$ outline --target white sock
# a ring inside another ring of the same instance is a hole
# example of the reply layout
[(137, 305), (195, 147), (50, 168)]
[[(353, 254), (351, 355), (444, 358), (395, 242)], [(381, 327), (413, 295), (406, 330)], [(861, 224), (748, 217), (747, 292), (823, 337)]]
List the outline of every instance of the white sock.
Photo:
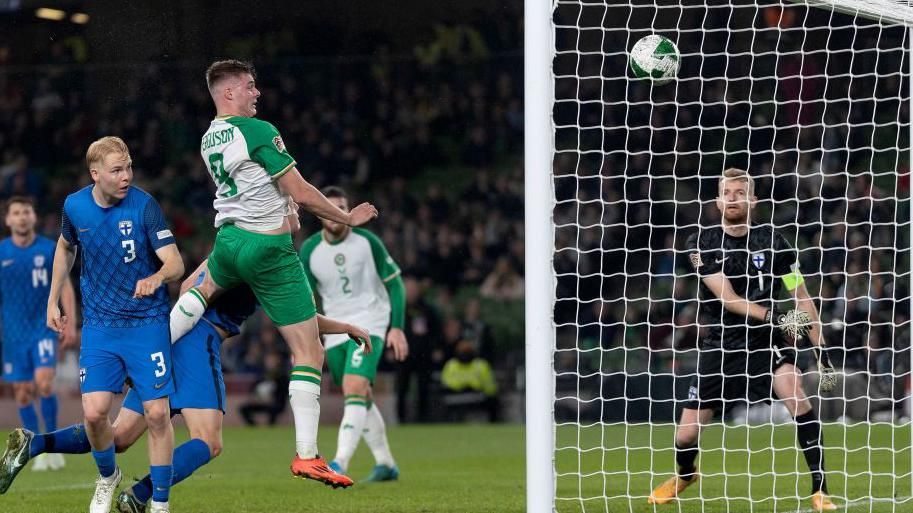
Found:
[(350, 395), (346, 397), (343, 417), (340, 426), (338, 437), (337, 451), (334, 460), (341, 466), (343, 470), (347, 469), (349, 462), (355, 451), (360, 440), (362, 431), (364, 428), (367, 414), (366, 407), (366, 398), (363, 396), (356, 396)]
[(171, 342), (175, 343), (184, 335), (190, 331), (200, 320), (207, 307), (206, 301), (196, 288), (192, 288), (180, 296), (177, 302), (170, 313), (170, 322)]
[(363, 436), (375, 459), (378, 464), (390, 467), (396, 465), (390, 449), (386, 434), (385, 425), (381, 412), (376, 404), (372, 404), (367, 413), (363, 431)]
[(303, 459), (308, 459), (316, 457), (318, 453), (317, 446), (317, 439), (320, 410), (319, 398), (320, 394), (320, 372), (310, 367), (302, 366), (295, 366), (292, 371), (289, 384), (290, 403), (294, 419), (296, 435), (296, 450), (299, 457)]

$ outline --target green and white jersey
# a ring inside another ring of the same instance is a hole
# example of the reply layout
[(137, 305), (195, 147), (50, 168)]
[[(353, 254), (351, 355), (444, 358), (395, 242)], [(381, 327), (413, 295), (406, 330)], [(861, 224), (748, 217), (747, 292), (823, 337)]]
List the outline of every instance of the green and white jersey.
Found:
[[(340, 241), (331, 243), (324, 238), (322, 231), (312, 235), (302, 244), (299, 255), (312, 288), (321, 298), (323, 312), (326, 316), (365, 328), (371, 335), (384, 338), (390, 323), (391, 309), (390, 299), (384, 284), (400, 275), (400, 269), (377, 236), (363, 228), (353, 228), (347, 236)], [(343, 334), (325, 336), (325, 347), (329, 349), (345, 342), (349, 337)]]
[(270, 123), (254, 118), (234, 116), (221, 116), (214, 119), (202, 139), (201, 155), (217, 186), (216, 196), (213, 205), (217, 211), (215, 226), (232, 223), (243, 229), (254, 231), (266, 231), (281, 227), (288, 210), (288, 199), (280, 191), (276, 180), (295, 166), (295, 162), (286, 149), (277, 129)]

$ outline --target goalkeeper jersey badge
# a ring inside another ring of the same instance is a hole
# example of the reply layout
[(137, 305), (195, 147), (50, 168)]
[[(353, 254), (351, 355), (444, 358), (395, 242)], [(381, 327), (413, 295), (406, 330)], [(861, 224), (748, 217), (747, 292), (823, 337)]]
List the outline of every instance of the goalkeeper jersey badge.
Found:
[(766, 261), (764, 252), (760, 252), (752, 254), (752, 262), (758, 270), (762, 269)]
[(702, 261), (699, 252), (694, 252), (689, 255), (689, 258), (692, 264), (695, 269), (696, 270), (702, 266)]

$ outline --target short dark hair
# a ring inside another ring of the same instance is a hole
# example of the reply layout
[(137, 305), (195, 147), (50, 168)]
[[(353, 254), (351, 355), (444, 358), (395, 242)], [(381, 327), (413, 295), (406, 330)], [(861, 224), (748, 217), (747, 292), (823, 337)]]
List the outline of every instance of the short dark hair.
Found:
[(34, 199), (28, 196), (11, 196), (7, 201), (5, 205), (5, 211), (4, 215), (8, 215), (11, 207), (14, 204), (22, 204), (30, 206), (35, 211), (35, 203)]
[(256, 72), (252, 63), (234, 59), (213, 62), (208, 68), (206, 72), (206, 80), (208, 89), (211, 91), (216, 84), (223, 79), (248, 73), (256, 79)]
[(327, 186), (321, 191), (324, 196), (328, 198), (340, 198), (348, 200), (348, 196), (344, 189), (338, 186)]

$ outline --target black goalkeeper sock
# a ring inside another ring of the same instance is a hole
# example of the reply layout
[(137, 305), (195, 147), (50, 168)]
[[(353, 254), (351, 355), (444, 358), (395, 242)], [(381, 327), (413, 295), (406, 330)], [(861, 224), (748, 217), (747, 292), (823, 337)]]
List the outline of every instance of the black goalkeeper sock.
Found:
[(696, 469), (694, 465), (694, 462), (698, 455), (700, 449), (696, 446), (682, 448), (676, 442), (675, 446), (676, 456), (676, 461), (678, 465), (678, 476), (687, 481), (691, 480)]
[(827, 493), (826, 479), (824, 472), (824, 454), (822, 448), (821, 424), (813, 409), (806, 413), (795, 418), (797, 426), (797, 439), (802, 449), (812, 477), (812, 493), (820, 492)]

